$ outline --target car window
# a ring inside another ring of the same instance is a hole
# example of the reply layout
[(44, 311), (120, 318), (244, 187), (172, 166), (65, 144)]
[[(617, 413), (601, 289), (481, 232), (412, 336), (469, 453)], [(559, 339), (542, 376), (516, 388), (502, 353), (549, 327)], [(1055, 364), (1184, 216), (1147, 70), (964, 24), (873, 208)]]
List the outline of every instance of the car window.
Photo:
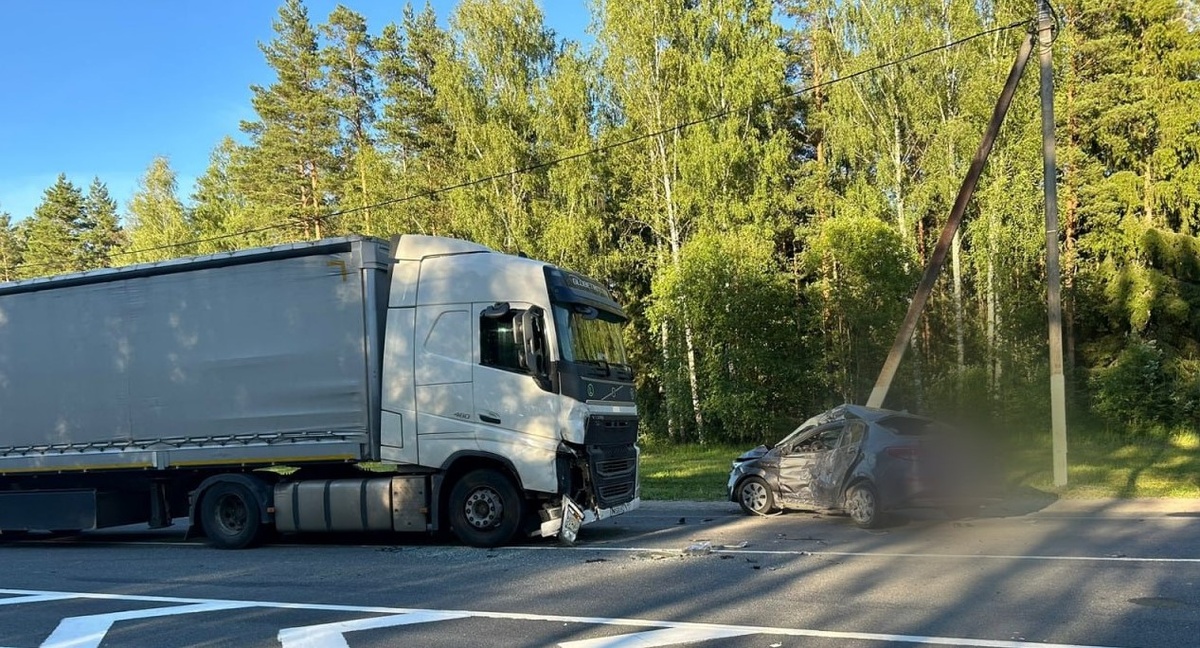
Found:
[(805, 435), (807, 433), (800, 428), (797, 428), (777, 443), (776, 442), (776, 447), (785, 449), (789, 449), (795, 445), (800, 437)]
[(860, 444), (862, 441), (866, 427), (862, 421), (852, 421), (846, 427), (845, 433), (842, 436), (839, 443), (839, 447)]
[(818, 452), (828, 450), (835, 448), (844, 426), (840, 424), (836, 426), (819, 429), (797, 442), (792, 450), (795, 452)]

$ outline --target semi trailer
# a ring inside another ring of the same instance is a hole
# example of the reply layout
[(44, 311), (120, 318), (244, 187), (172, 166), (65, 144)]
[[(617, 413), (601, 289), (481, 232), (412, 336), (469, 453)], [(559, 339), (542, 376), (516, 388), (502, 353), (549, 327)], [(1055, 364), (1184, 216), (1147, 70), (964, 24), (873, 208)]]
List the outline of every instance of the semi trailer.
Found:
[(635, 387), (620, 332), (627, 316), (605, 284), (553, 265), (453, 238), (404, 234), (389, 241), (364, 237), (338, 238), (0, 284), (0, 539), (32, 531), (76, 531), (132, 524), (161, 528), (186, 519), (187, 529), (220, 549), (252, 547), (281, 532), (435, 532), (448, 529), (469, 546), (496, 546), (526, 536), (558, 537), (572, 543), (581, 525), (637, 508), (640, 502)]

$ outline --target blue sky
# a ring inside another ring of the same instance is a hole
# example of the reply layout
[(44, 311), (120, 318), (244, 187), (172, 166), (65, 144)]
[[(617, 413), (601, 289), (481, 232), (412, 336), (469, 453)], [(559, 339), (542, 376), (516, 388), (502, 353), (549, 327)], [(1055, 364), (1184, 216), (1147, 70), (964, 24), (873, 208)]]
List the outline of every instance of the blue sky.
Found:
[[(115, 2), (88, 0), (0, 0), (0, 210), (18, 219), (30, 215), (60, 172), (84, 191), (95, 176), (107, 184), (123, 213), (140, 177), (156, 155), (167, 156), (179, 176), (180, 196), (186, 200), (195, 178), (204, 172), (211, 151), (225, 135), (238, 135), (239, 121), (253, 118), (249, 85), (274, 82), (257, 44), (272, 39), (271, 25), (280, 3), (273, 0), (122, 0)], [(581, 38), (589, 20), (585, 0), (541, 0), (548, 26), (564, 37)], [(340, 3), (364, 15), (373, 34), (400, 18), (404, 0), (344, 0)], [(311, 21), (319, 25), (338, 3), (334, 0), (306, 0)], [(443, 24), (458, 0), (434, 0), (432, 4)]]

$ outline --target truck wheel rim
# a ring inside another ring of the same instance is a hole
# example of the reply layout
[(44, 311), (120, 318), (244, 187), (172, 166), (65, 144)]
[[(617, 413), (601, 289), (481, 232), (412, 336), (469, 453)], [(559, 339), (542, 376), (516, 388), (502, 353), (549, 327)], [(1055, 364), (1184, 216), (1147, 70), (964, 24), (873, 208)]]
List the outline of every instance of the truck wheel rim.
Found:
[(752, 510), (759, 511), (766, 507), (767, 493), (763, 485), (757, 482), (748, 482), (742, 486), (742, 500), (745, 505)]
[(240, 497), (232, 495), (225, 495), (218, 500), (217, 513), (217, 521), (223, 531), (230, 534), (240, 533), (246, 526), (248, 518), (247, 507)]
[(474, 527), (478, 529), (487, 529), (499, 525), (503, 515), (503, 506), (501, 497), (497, 492), (489, 488), (481, 488), (472, 492), (465, 503), (464, 510), (467, 521)]

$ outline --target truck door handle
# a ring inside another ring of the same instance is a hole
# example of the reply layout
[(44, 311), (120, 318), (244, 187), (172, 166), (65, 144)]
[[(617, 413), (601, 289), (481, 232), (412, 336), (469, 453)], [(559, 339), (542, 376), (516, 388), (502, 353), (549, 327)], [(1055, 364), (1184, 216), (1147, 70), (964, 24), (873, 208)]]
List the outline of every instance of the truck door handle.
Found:
[(501, 424), (501, 419), (497, 417), (484, 414), (479, 415), (480, 420), (486, 423), (495, 424)]

